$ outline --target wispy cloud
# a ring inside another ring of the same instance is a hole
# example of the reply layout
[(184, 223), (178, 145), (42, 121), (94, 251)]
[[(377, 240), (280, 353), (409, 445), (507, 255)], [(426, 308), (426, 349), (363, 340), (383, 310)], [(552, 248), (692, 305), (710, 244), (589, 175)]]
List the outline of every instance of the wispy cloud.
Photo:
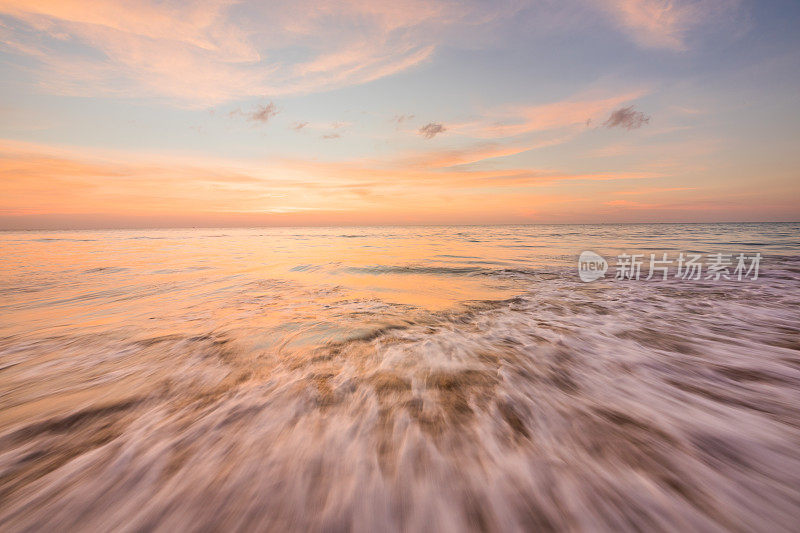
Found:
[[(272, 97), (308, 93), (372, 81), (413, 67), (430, 58), (450, 27), (482, 23), (493, 10), (476, 2), (459, 4), (444, 0), (400, 0), (393, 2), (314, 0), (266, 4), (252, 0), (212, 0), (182, 4), (154, 0), (86, 2), (79, 0), (32, 2), (24, 0), (0, 1), (0, 15), (5, 15), (0, 39), (9, 51), (31, 57), (36, 63), (35, 72), (43, 89), (54, 93), (86, 96), (165, 97), (183, 106), (199, 107), (247, 97)], [(282, 53), (289, 48), (301, 52), (288, 56)]]
[(423, 126), (418, 130), (418, 134), (428, 139), (432, 139), (438, 134), (445, 132), (447, 129), (443, 124), (439, 123), (432, 122)]
[(309, 122), (305, 121), (298, 121), (300, 122), (295, 122), (290, 128), (296, 131), (300, 131), (304, 129), (305, 127), (309, 125)]
[(459, 190), (459, 194), (478, 198), (490, 187), (500, 194), (509, 187), (518, 192), (519, 188), (566, 181), (609, 181), (651, 178), (659, 175), (646, 172), (573, 173), (531, 168), (498, 169), (432, 168), (409, 160), (383, 161), (368, 160), (328, 161), (297, 159), (246, 162), (214, 158), (67, 148), (0, 140), (0, 210), (10, 213), (38, 212), (45, 213), (86, 213), (118, 211), (122, 213), (231, 212), (278, 209), (288, 204), (307, 210), (323, 210), (333, 202), (347, 209), (373, 207), (377, 204), (365, 204), (365, 198), (381, 202), (380, 206), (396, 208), (400, 197), (402, 204), (411, 207), (423, 196), (435, 203), (437, 195)]
[(240, 116), (249, 121), (265, 124), (279, 112), (276, 105), (272, 102), (268, 102), (270, 103), (257, 105), (254, 109), (247, 111), (237, 108), (229, 112), (229, 117), (235, 117)]
[[(414, 155), (432, 167), (444, 167), (478, 162), (484, 160), (520, 154), (531, 150), (554, 146), (570, 142), (586, 131), (587, 126), (595, 122), (601, 122), (619, 105), (636, 99), (645, 94), (644, 90), (629, 90), (610, 95), (605, 91), (594, 91), (560, 101), (526, 106), (503, 106), (485, 111), (479, 118), (466, 122), (448, 124), (447, 130), (462, 137), (475, 139), (459, 147), (424, 155)], [(420, 135), (430, 134), (435, 136), (437, 123), (430, 123), (418, 131)]]
[(394, 2), (369, 2), (362, 0), (298, 0), (288, 3), (260, 2), (256, 0), (206, 0), (202, 2), (165, 2), (158, 0), (87, 2), (83, 0), (3, 0), (0, 5), (3, 22), (0, 40), (8, 52), (27, 56), (35, 62), (31, 69), (41, 89), (57, 94), (137, 98), (158, 97), (185, 107), (201, 107), (239, 99), (304, 94), (369, 82), (408, 70), (432, 58), (438, 48), (451, 42), (473, 41), (480, 33), (499, 39), (499, 21), (521, 13), (534, 21), (538, 32), (553, 25), (566, 32), (564, 12), (577, 9), (582, 16), (596, 16), (598, 7), (609, 15), (614, 24), (641, 46), (682, 50), (687, 47), (687, 37), (694, 27), (717, 19), (734, 9), (740, 0), (570, 0), (560, 3), (509, 0), (489, 3), (472, 0), (398, 0)]
[(622, 195), (635, 195), (658, 194), (662, 193), (684, 191), (697, 190), (697, 187), (660, 187), (658, 188), (649, 188), (629, 190), (620, 191), (616, 191), (615, 194)]
[(570, 140), (572, 136), (556, 137), (538, 141), (519, 141), (507, 143), (499, 142), (479, 142), (456, 148), (450, 148), (442, 150), (435, 150), (419, 153), (406, 154), (398, 160), (405, 164), (438, 169), (476, 163), (492, 159), (512, 156), (540, 148), (556, 145)]
[(621, 104), (638, 98), (644, 94), (644, 90), (635, 90), (609, 95), (586, 95), (576, 96), (565, 100), (542, 104), (526, 106), (507, 106), (488, 111), (477, 120), (454, 124), (450, 128), (454, 133), (479, 138), (504, 138), (576, 126), (585, 127), (593, 121), (601, 118)]
[(398, 114), (400, 115), (395, 115), (392, 119), (393, 122), (399, 125), (401, 125), (405, 122), (409, 121), (415, 118), (415, 114)]
[(628, 130), (637, 129), (650, 122), (650, 117), (639, 111), (636, 111), (633, 104), (613, 111), (609, 117), (603, 124), (604, 127), (609, 128), (620, 127)]
[[(641, 212), (647, 207), (646, 218), (656, 221), (666, 215), (685, 218), (687, 213), (704, 213), (705, 207), (719, 211), (788, 218), (796, 215), (796, 204), (783, 195), (760, 189), (751, 194), (729, 192), (727, 180), (705, 188), (705, 196), (678, 194), (691, 188), (667, 186), (661, 179), (669, 177), (657, 171), (610, 169), (587, 172), (560, 171), (555, 168), (475, 168), (462, 166), (433, 168), (409, 158), (397, 161), (366, 159), (328, 161), (309, 159), (234, 160), (201, 156), (73, 148), (0, 140), (0, 227), (23, 227), (57, 219), (61, 225), (89, 218), (96, 225), (136, 219), (136, 224), (158, 224), (159, 220), (198, 224), (293, 223), (304, 224), (459, 221), (509, 222), (518, 213), (536, 213), (540, 220), (593, 220), (599, 213), (614, 214), (613, 208)], [(664, 204), (659, 195), (675, 190), (676, 201)], [(666, 185), (638, 188), (632, 185), (652, 182)]]
[(687, 34), (695, 27), (721, 18), (725, 14), (735, 9), (740, 2), (736, 0), (603, 0), (602, 4), (615, 19), (619, 27), (635, 42), (643, 47), (669, 49), (679, 51), (687, 49)]
[(266, 123), (274, 116), (278, 113), (278, 111), (274, 103), (270, 102), (270, 103), (264, 105), (260, 105), (254, 110), (247, 114), (249, 120), (257, 122)]
[(618, 207), (624, 207), (630, 209), (652, 209), (660, 207), (659, 204), (653, 203), (639, 202), (621, 199), (618, 200), (613, 200), (605, 202), (604, 201), (604, 205)]

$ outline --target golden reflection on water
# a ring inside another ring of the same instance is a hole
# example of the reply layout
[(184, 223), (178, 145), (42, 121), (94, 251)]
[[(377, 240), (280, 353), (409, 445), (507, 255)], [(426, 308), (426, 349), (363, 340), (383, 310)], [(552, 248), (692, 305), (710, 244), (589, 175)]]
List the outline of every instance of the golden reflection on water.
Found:
[[(797, 224), (724, 226), (700, 225), (227, 229), (0, 233), (0, 522), (10, 531), (34, 529), (211, 529), (439, 531), (491, 530), (664, 529), (677, 523), (688, 529), (788, 530), (800, 506), (798, 316)], [(762, 252), (767, 259), (763, 278), (751, 284), (579, 282), (575, 270), (576, 257), (587, 248), (610, 258), (620, 251)]]

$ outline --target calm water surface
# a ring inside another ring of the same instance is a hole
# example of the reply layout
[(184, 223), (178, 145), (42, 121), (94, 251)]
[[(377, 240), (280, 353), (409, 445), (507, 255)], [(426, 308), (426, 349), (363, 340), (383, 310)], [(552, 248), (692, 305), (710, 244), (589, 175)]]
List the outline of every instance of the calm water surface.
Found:
[[(324, 531), (615, 531), (619, 530), (794, 531), (800, 517), (800, 224), (657, 225), (219, 229), (47, 232), (0, 232), (0, 522), (2, 530), (175, 531), (209, 530)], [(610, 259), (620, 253), (760, 253), (763, 257), (757, 281), (617, 281), (612, 278), (584, 284), (577, 278), (577, 256), (590, 249)]]

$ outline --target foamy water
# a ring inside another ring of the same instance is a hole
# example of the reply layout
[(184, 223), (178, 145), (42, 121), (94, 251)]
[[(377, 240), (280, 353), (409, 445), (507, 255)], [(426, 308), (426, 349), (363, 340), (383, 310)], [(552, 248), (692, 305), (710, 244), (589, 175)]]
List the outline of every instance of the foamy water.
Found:
[[(794, 531), (800, 515), (800, 224), (228, 229), (0, 233), (0, 525), (1, 530), (164, 531), (221, 530), (254, 531), (619, 531)], [(642, 281), (579, 281), (575, 262), (584, 249), (609, 257), (622, 252), (762, 253), (758, 280)]]

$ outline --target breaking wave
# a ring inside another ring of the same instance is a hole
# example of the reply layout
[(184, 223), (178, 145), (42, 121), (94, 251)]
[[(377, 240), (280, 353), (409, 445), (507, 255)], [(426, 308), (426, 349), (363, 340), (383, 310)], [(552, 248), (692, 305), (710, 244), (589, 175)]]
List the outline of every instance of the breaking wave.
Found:
[[(152, 326), (83, 327), (7, 333), (0, 342), (0, 522), (5, 530), (227, 530), (390, 531), (671, 530), (793, 531), (800, 515), (800, 259), (775, 255), (761, 278), (751, 283), (576, 281), (574, 272), (551, 266), (545, 275), (526, 275), (514, 296), (494, 299), (466, 299), (446, 307), (401, 304), (336, 285), (311, 287), (296, 280), (225, 278), (226, 290), (199, 280), (179, 287), (189, 292), (174, 315), (160, 315)], [(485, 272), (437, 267), (366, 267), (348, 274), (399, 276), (418, 274), (455, 277)], [(104, 297), (120, 302), (118, 293), (83, 299), (81, 307)], [(320, 270), (305, 269), (292, 275), (322, 275)], [(107, 275), (129, 276), (129, 270), (107, 270)], [(124, 317), (139, 325), (132, 310), (126, 307)]]

